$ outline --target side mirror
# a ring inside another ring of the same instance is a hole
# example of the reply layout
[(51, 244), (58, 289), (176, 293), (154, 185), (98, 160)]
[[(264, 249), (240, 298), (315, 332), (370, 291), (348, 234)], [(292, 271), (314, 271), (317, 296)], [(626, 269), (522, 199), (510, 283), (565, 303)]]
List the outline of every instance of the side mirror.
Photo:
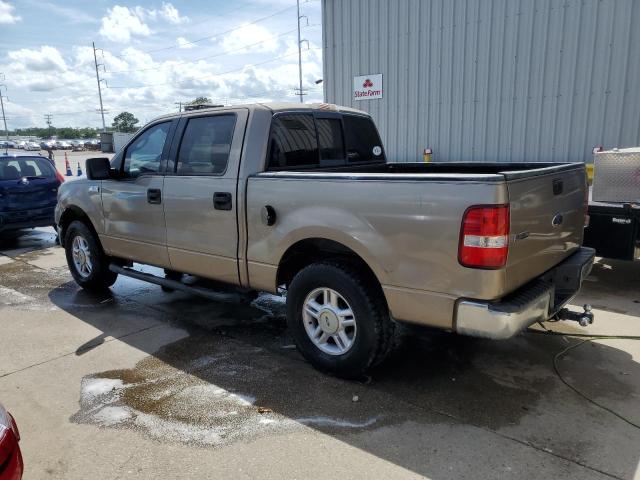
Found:
[(110, 171), (111, 168), (110, 163), (108, 158), (102, 157), (97, 158), (90, 158), (86, 160), (86, 174), (88, 179), (93, 180), (106, 180), (112, 177)]

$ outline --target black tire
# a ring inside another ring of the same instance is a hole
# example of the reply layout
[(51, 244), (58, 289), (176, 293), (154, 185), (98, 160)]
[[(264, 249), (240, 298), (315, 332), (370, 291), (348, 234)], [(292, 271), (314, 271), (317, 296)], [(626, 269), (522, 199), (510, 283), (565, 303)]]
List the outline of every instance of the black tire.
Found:
[[(344, 378), (359, 378), (371, 367), (381, 362), (389, 352), (393, 341), (395, 324), (391, 319), (380, 287), (375, 282), (360, 274), (356, 268), (348, 264), (325, 262), (310, 265), (301, 270), (292, 280), (287, 293), (287, 322), (299, 351), (316, 369)], [(302, 309), (307, 296), (317, 288), (331, 288), (344, 298), (354, 314), (357, 330), (352, 346), (343, 354), (327, 354), (313, 343), (305, 329)]]
[[(66, 230), (64, 242), (67, 262), (70, 271), (75, 281), (84, 289), (97, 292), (104, 291), (114, 284), (117, 279), (118, 274), (109, 270), (110, 259), (104, 252), (100, 244), (98, 239), (90, 229), (81, 221), (73, 221)], [(75, 237), (81, 237), (86, 241), (90, 254), (92, 268), (89, 274), (84, 274), (79, 271), (75, 264), (73, 257), (73, 245)]]
[[(175, 281), (179, 281), (182, 279), (183, 275), (182, 273), (172, 270), (168, 269), (164, 269), (165, 277), (165, 279), (173, 280)], [(174, 288), (173, 290), (172, 288), (162, 285), (161, 286), (162, 291), (169, 293), (174, 292)]]

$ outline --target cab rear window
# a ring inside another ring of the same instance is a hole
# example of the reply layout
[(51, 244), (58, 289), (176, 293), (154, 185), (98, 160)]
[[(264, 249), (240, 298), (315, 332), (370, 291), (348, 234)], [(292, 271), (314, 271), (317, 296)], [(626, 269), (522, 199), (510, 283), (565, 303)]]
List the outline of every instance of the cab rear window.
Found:
[(0, 159), (0, 180), (16, 180), (24, 177), (31, 178), (39, 178), (37, 177), (49, 178), (54, 177), (55, 173), (52, 166), (47, 160), (38, 158), (13, 158), (4, 160)]
[(346, 166), (355, 163), (385, 163), (383, 147), (373, 122), (369, 117), (345, 114), (339, 115), (305, 113), (280, 114), (274, 117), (270, 136), (267, 166), (269, 170), (289, 170)]

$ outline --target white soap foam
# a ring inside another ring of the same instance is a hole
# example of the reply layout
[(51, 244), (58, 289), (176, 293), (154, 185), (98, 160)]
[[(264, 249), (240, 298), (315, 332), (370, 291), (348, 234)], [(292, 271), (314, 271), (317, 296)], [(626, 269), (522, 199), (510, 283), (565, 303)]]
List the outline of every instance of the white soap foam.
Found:
[(119, 406), (106, 406), (93, 414), (93, 417), (98, 424), (105, 426), (114, 426), (122, 423), (128, 420), (132, 417), (132, 413), (128, 408)]
[(88, 399), (92, 399), (98, 396), (120, 390), (123, 388), (123, 384), (122, 380), (118, 379), (92, 378), (85, 378), (82, 383), (82, 396)]

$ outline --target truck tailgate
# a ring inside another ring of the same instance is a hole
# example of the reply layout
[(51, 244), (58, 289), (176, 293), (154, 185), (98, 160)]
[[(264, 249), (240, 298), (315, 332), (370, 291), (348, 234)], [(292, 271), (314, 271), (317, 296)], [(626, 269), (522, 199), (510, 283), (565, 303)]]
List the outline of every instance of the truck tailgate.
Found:
[(506, 287), (510, 292), (556, 265), (578, 248), (582, 244), (585, 213), (585, 202), (586, 180), (584, 166), (565, 165), (565, 168), (559, 168), (548, 173), (543, 168), (539, 171), (519, 172), (513, 175), (505, 172), (510, 205), (510, 244), (506, 272)]

